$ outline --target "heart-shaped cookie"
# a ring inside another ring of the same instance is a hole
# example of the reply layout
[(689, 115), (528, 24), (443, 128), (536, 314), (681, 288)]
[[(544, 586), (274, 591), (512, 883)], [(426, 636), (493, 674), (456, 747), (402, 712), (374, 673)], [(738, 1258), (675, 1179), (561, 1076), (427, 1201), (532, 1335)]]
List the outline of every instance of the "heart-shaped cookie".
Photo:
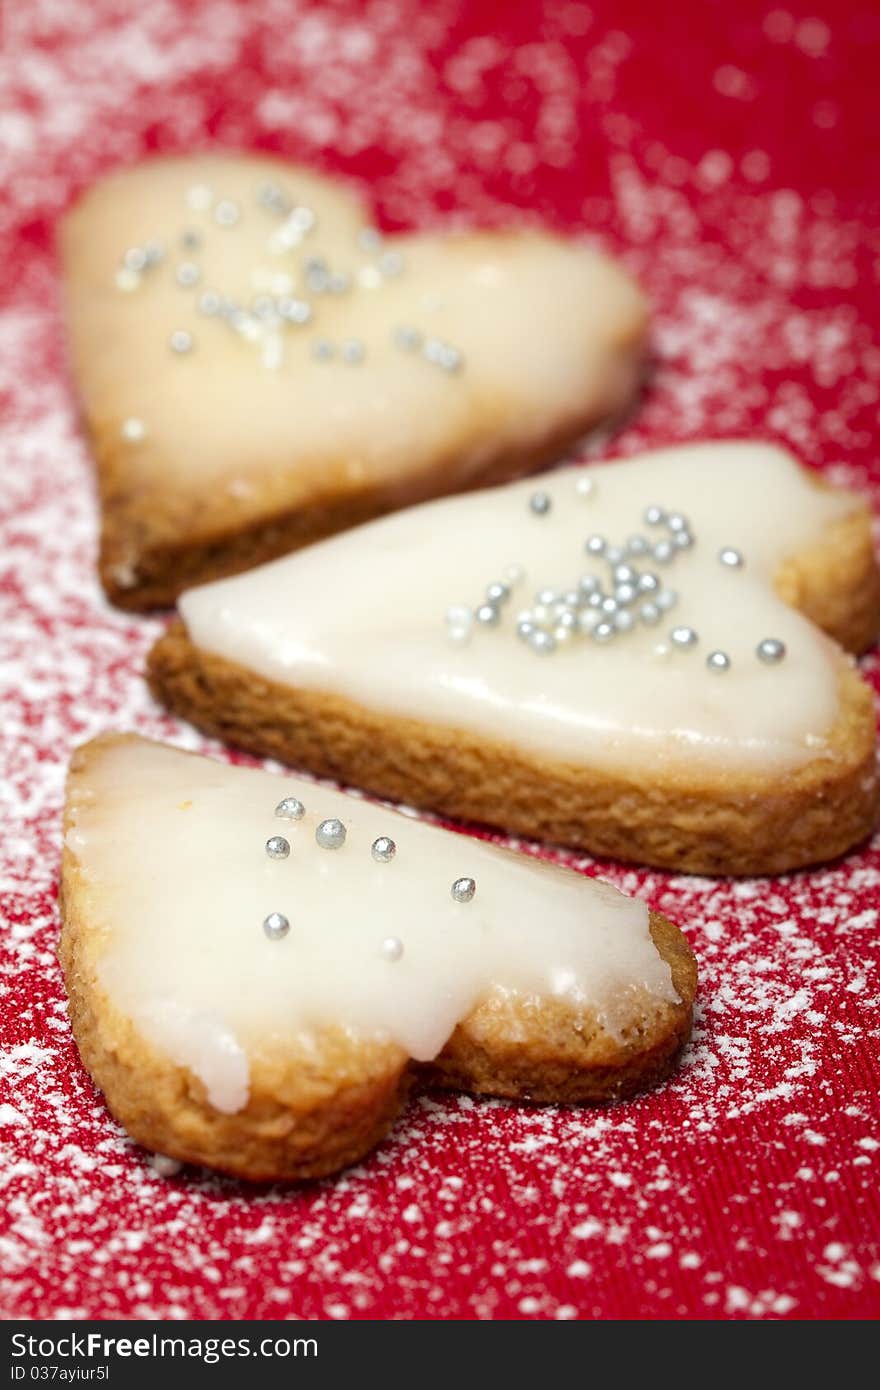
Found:
[(69, 781), (63, 870), (61, 955), (70, 997), (71, 1020), (82, 1057), (117, 1118), (140, 1143), (175, 1157), (251, 1178), (303, 1178), (326, 1174), (360, 1158), (388, 1131), (414, 1081), (533, 1101), (580, 1102), (622, 1098), (668, 1074), (689, 1031), (696, 981), (695, 960), (677, 929), (642, 903), (579, 874), (436, 828), (351, 796), (257, 770), (230, 767), (130, 736), (109, 736), (78, 750)]
[(585, 245), (531, 232), (380, 237), (354, 194), (337, 182), (267, 158), (201, 156), (156, 160), (113, 176), (92, 190), (64, 220), (62, 239), (73, 371), (98, 465), (102, 510), (101, 578), (111, 599), (131, 609), (170, 603), (185, 586), (245, 568), (391, 509), (526, 472), (626, 403), (638, 381), (646, 324), (644, 300), (622, 268)]
[(715, 443), (668, 450), (432, 503), (371, 524), (242, 576), (190, 591), (181, 600), (182, 619), (155, 647), (150, 662), (154, 690), (173, 708), (228, 741), (414, 804), (603, 854), (696, 872), (773, 873), (836, 856), (865, 836), (876, 821), (878, 798), (873, 697), (851, 662), (825, 632), (858, 651), (875, 637), (880, 619), (880, 580), (872, 553), (869, 513), (857, 496), (823, 487), (783, 451), (761, 444)]

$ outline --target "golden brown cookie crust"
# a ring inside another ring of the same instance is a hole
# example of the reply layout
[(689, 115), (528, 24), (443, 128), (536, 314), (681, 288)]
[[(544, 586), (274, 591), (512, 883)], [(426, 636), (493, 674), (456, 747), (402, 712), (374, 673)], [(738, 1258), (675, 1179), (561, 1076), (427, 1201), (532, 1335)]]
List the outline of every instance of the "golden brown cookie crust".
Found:
[[(775, 578), (775, 589), (783, 600), (802, 613), (849, 652), (858, 655), (872, 647), (880, 635), (880, 571), (873, 549), (871, 512), (863, 503), (829, 528), (826, 536), (808, 550), (783, 562)], [(821, 479), (814, 479), (816, 486), (827, 487)]]
[[(419, 1067), (396, 1044), (356, 1041), (342, 1031), (326, 1033), (306, 1055), (251, 1054), (250, 1098), (244, 1110), (229, 1116), (209, 1104), (202, 1082), (159, 1052), (116, 1007), (99, 982), (97, 966), (102, 944), (90, 886), (81, 872), (74, 851), (64, 847), (61, 886), (62, 931), (59, 952), (69, 994), (71, 1025), (84, 1063), (115, 1117), (136, 1141), (154, 1151), (251, 1180), (298, 1180), (325, 1176), (359, 1160), (384, 1138), (399, 1114), (413, 1085), (436, 1085), (532, 1102), (600, 1102), (622, 1099), (660, 1081), (671, 1072), (690, 1031), (697, 980), (696, 962), (681, 932), (659, 914), (651, 913), (651, 936), (670, 968), (680, 1003), (647, 1001), (639, 1020), (618, 1043), (593, 1018), (552, 1000), (504, 1004), (490, 999), (457, 1028), (435, 1063)], [(107, 740), (97, 740), (75, 754), (70, 774), (72, 784)]]
[[(186, 589), (249, 569), (403, 507), (435, 499), (449, 491), (442, 481), (451, 461), (443, 459), (425, 475), (395, 489), (342, 487), (304, 504), (278, 505), (277, 511), (267, 502), (266, 514), (244, 523), (239, 506), (230, 500), (211, 533), (195, 536), (199, 505), (186, 499), (152, 494), (145, 497), (141, 488), (133, 487), (127, 462), (115, 431), (103, 433), (99, 424), (84, 420), (97, 466), (101, 507), (100, 580), (109, 600), (120, 608), (138, 612), (171, 607)], [(518, 479), (563, 456), (568, 448), (599, 422), (607, 410), (592, 408), (563, 426), (539, 447), (494, 451), (456, 492), (466, 492)], [(620, 405), (636, 391), (642, 364), (620, 360)]]
[(659, 914), (651, 912), (650, 931), (659, 952), (670, 967), (673, 983), (682, 1004), (648, 1008), (620, 1040), (613, 1039), (588, 1016), (575, 1017), (570, 1009), (556, 1001), (517, 1001), (495, 997), (483, 1003), (457, 1028), (437, 1060), (420, 1068), (424, 1083), (489, 1096), (557, 1103), (586, 1103), (625, 1099), (666, 1078), (691, 1030), (691, 1006), (697, 989), (697, 963), (679, 929)]
[(875, 719), (872, 694), (855, 669), (840, 661), (840, 717), (829, 738), (829, 755), (779, 775), (650, 772), (642, 779), (547, 759), (474, 733), (383, 715), (331, 693), (284, 687), (194, 647), (181, 622), (175, 622), (149, 653), (149, 680), (156, 697), (205, 732), (256, 754), (362, 787), (377, 795), (465, 820), (500, 826), (514, 834), (579, 848), (594, 855), (701, 874), (772, 874), (835, 858), (869, 835), (876, 820), (880, 799), (875, 752)]

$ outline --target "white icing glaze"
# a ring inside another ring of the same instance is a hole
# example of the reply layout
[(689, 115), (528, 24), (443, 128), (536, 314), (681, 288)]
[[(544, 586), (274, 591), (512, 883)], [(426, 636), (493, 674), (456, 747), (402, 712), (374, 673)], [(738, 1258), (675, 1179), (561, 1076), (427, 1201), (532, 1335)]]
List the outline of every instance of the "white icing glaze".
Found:
[[(133, 1018), (154, 1044), (200, 1077), (215, 1108), (234, 1113), (248, 1100), (248, 1056), (254, 1049), (306, 1045), (319, 1029), (335, 1024), (363, 1036), (394, 1040), (414, 1058), (430, 1060), (479, 1001), (495, 990), (561, 998), (594, 1011), (613, 1036), (656, 1001), (677, 1001), (669, 970), (650, 939), (646, 905), (601, 882), (431, 826), (355, 797), (291, 778), (223, 765), (134, 738), (107, 745), (73, 784), (68, 842), (87, 884), (99, 980), (117, 1007)], [(348, 829), (344, 848), (328, 852), (314, 842), (317, 823), (337, 815)], [(283, 794), (299, 796), (307, 810), (300, 821), (276, 819), (273, 810)], [(261, 923), (273, 910), (285, 913), (292, 927), (283, 940), (267, 940)], [(453, 902), (450, 885), (463, 874), (476, 879), (476, 895), (467, 905)], [(396, 840), (397, 854), (387, 865), (373, 860), (370, 845), (381, 834)], [(268, 860), (264, 841), (281, 832), (291, 844), (288, 860)], [(382, 945), (392, 935), (404, 944), (400, 959), (387, 959)]]
[[(785, 451), (758, 443), (714, 443), (669, 449), (584, 470), (559, 470), (535, 480), (428, 504), (363, 527), (237, 577), (189, 591), (179, 603), (194, 644), (281, 683), (340, 693), (370, 708), (475, 732), (574, 763), (630, 772), (660, 768), (793, 766), (821, 755), (838, 710), (838, 653), (834, 644), (775, 595), (772, 579), (785, 558), (816, 541), (828, 526), (854, 509), (853, 497), (816, 488)], [(655, 503), (688, 516), (697, 544), (667, 566), (650, 565), (681, 599), (660, 625), (622, 634), (605, 648), (587, 639), (540, 658), (514, 636), (515, 613), (542, 588), (571, 589), (583, 573), (605, 574), (605, 566), (584, 553), (585, 538), (594, 531), (617, 543), (634, 533), (664, 534), (642, 524), (644, 508)], [(474, 605), (513, 562), (526, 569), (498, 628), (476, 630), (466, 646), (452, 644), (443, 617), (451, 604)], [(756, 659), (755, 648), (764, 637), (779, 637), (788, 647), (784, 661), (770, 668)], [(679, 623), (695, 627), (701, 641), (691, 650), (669, 650), (668, 632)], [(705, 656), (716, 648), (729, 653), (733, 667), (723, 676), (708, 671)], [(534, 516), (527, 502), (537, 489), (549, 493), (553, 504), (547, 516)], [(745, 567), (730, 570), (717, 560), (724, 546), (740, 549)], [(596, 482), (589, 497), (575, 489), (584, 475)]]
[[(587, 246), (538, 233), (395, 236), (371, 253), (358, 243), (366, 214), (344, 184), (258, 158), (203, 158), (149, 162), (95, 189), (72, 220), (78, 272), (70, 287), (77, 375), (88, 406), (104, 417), (109, 399), (122, 422), (130, 416), (144, 421), (145, 437), (125, 454), (128, 470), (201, 497), (192, 525), (212, 509), (216, 495), (235, 500), (244, 519), (252, 508), (313, 503), (364, 486), (388, 489), (389, 508), (426, 494), (426, 471), (443, 467), (443, 488), (464, 482), (506, 446), (524, 450), (572, 423), (620, 406), (634, 383), (645, 307), (636, 287), (617, 265)], [(207, 288), (249, 308), (255, 295), (286, 293), (310, 301), (313, 317), (309, 324), (242, 336), (220, 319), (198, 313), (198, 297)], [(271, 248), (281, 220), (257, 204), (256, 191), (269, 179), (316, 213), (315, 229), (284, 254)], [(395, 344), (394, 333), (402, 326), (450, 344), (463, 355), (462, 370), (449, 373)], [(113, 287), (122, 253), (154, 238), (167, 248), (166, 258), (127, 293)], [(196, 180), (210, 183), (214, 198), (235, 199), (242, 212), (235, 227), (217, 227), (212, 211), (188, 208), (186, 194)], [(352, 279), (348, 292), (315, 294), (308, 289), (306, 265), (315, 256)], [(201, 274), (197, 287), (182, 291), (174, 276), (180, 261), (197, 263)], [(365, 360), (357, 367), (339, 361), (339, 347), (350, 338), (362, 342)], [(169, 352), (169, 337), (180, 328), (193, 334), (195, 348), (184, 356)], [(388, 249), (403, 259), (401, 273), (384, 277), (376, 270)], [(338, 354), (332, 362), (316, 361), (312, 350), (318, 337), (333, 342)], [(190, 228), (202, 240), (197, 252), (181, 249), (181, 234)]]

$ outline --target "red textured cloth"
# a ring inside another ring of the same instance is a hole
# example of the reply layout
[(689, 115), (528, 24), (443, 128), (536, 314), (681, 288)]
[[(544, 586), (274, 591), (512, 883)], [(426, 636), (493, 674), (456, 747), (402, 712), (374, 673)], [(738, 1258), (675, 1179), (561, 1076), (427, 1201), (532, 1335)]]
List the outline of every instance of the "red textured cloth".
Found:
[(382, 1150), (342, 1178), (300, 1191), (252, 1190), (191, 1173), (164, 1182), (110, 1120), (72, 1045), (55, 951), (62, 781), (71, 745), (111, 726), (206, 746), (152, 704), (139, 673), (159, 624), (110, 611), (94, 581), (96, 518), (91, 472), (65, 381), (51, 232), (57, 215), (97, 174), (146, 152), (222, 146), (272, 149), (361, 182), (388, 227), (532, 220), (596, 235), (626, 258), (653, 298), (655, 371), (632, 423), (592, 452), (632, 451), (647, 443), (730, 435), (779, 439), (830, 476), (880, 495), (875, 448), (880, 359), (877, 107), (880, 19), (870, 5), (812, 0), (802, 12), (747, 0), (662, 7), (622, 0), (581, 3), (292, 3), (288, 0), (81, 0), (4, 6), (0, 66), (0, 461), (0, 634), (3, 694), (2, 973), (0, 977), (0, 1132), (3, 1142), (0, 1292), (4, 1316), (407, 1318), (856, 1318), (880, 1312), (877, 1174), (878, 919), (880, 855), (876, 844), (829, 867), (776, 880), (721, 883), (577, 861), (661, 908), (687, 931), (703, 972), (697, 1027), (681, 1073), (660, 1092), (610, 1112), (543, 1110), (451, 1098), (417, 1100)]

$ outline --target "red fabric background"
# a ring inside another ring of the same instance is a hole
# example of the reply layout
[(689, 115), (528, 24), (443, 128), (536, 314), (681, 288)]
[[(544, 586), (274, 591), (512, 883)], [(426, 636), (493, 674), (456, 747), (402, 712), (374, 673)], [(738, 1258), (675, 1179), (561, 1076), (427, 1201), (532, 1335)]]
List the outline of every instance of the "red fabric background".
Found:
[(509, 3), (293, 3), (289, 0), (84, 0), (4, 6), (0, 68), (0, 401), (0, 643), (3, 649), (3, 901), (0, 1131), (4, 1144), (0, 1295), (6, 1317), (855, 1318), (880, 1312), (876, 1127), (880, 852), (876, 844), (825, 869), (766, 882), (717, 883), (578, 861), (653, 902), (686, 929), (702, 965), (701, 1012), (683, 1070), (663, 1091), (605, 1113), (539, 1110), (432, 1097), (414, 1103), (391, 1140), (355, 1172), (304, 1191), (248, 1190), (190, 1172), (164, 1183), (114, 1126), (82, 1070), (70, 1038), (55, 955), (61, 787), (70, 746), (108, 726), (201, 743), (150, 703), (139, 673), (158, 623), (126, 618), (105, 606), (94, 583), (95, 513), (89, 468), (64, 380), (51, 228), (73, 195), (103, 170), (153, 149), (267, 147), (360, 182), (387, 226), (532, 220), (595, 233), (639, 273), (655, 304), (655, 370), (637, 415), (604, 452), (678, 439), (755, 434), (782, 441), (833, 477), (880, 494), (875, 444), (880, 362), (877, 102), (880, 20), (869, 4), (810, 0), (804, 9), (766, 4)]

